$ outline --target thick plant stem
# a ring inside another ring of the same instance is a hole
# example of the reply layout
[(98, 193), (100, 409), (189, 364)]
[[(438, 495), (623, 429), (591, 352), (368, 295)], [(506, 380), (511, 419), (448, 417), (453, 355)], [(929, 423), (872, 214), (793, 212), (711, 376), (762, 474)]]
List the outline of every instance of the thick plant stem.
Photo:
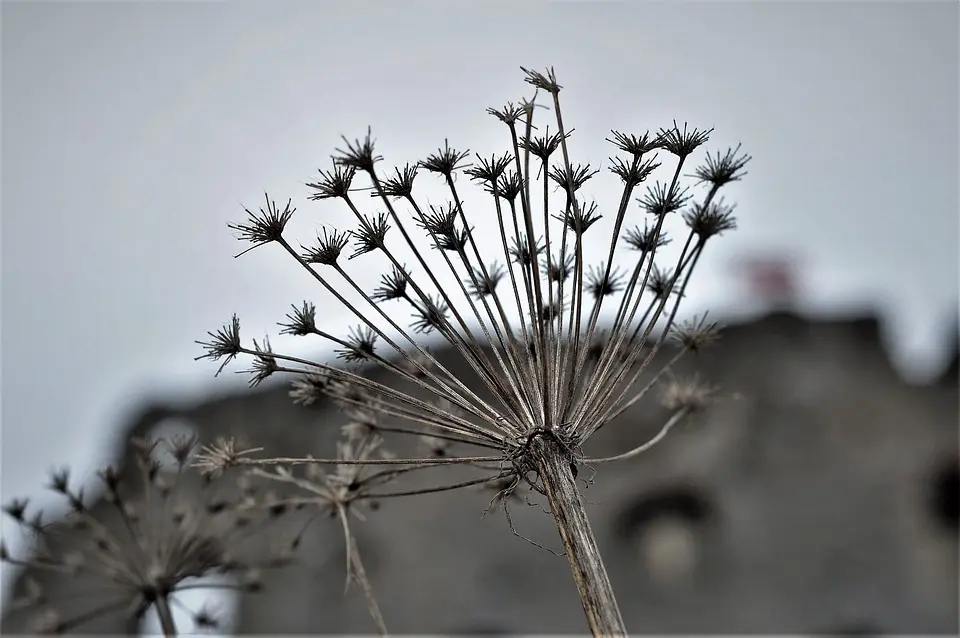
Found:
[(166, 638), (177, 636), (177, 631), (170, 606), (166, 595), (158, 595), (154, 603), (155, 609), (164, 635)]
[(538, 436), (531, 444), (532, 456), (558, 528), (573, 576), (576, 583), (590, 630), (594, 636), (625, 636), (627, 632), (609, 579), (592, 532), (572, 470), (569, 457), (559, 442), (548, 436)]

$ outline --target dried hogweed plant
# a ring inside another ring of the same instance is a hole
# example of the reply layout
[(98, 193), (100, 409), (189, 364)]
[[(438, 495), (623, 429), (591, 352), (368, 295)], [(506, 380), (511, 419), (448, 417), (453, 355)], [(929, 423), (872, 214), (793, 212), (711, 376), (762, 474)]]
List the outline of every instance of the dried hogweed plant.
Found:
[[(689, 174), (689, 160), (711, 133), (675, 124), (641, 136), (613, 131), (608, 141), (619, 151), (608, 167), (623, 183), (617, 209), (606, 212), (577, 193), (599, 170), (570, 160), (570, 133), (563, 119), (556, 75), (525, 70), (526, 82), (536, 88), (532, 99), (487, 111), (505, 125), (508, 151), (468, 163), (468, 153), (445, 145), (426, 159), (383, 174), (371, 134), (335, 150), (332, 167), (308, 185), (314, 201), (339, 200), (356, 217), (357, 227), (344, 231), (323, 228), (312, 244), (298, 247), (283, 233), (294, 212), (289, 201), (282, 209), (267, 197), (266, 206), (230, 228), (253, 247), (276, 243), (328, 294), (355, 315), (360, 325), (343, 338), (322, 330), (311, 302), (292, 307), (281, 333), (318, 336), (336, 344), (341, 366), (275, 353), (267, 341), (243, 344), (237, 317), (202, 343), (206, 357), (226, 364), (240, 354), (253, 357), (253, 385), (279, 372), (295, 374), (294, 399), (307, 403), (328, 395), (350, 412), (338, 458), (260, 459), (213, 445), (202, 459), (208, 471), (236, 464), (299, 487), (309, 494), (300, 501), (318, 503), (343, 521), (348, 546), (353, 546), (346, 516), (359, 501), (478, 485), (492, 486), (504, 502), (522, 485), (545, 496), (555, 520), (590, 628), (596, 634), (625, 634), (625, 627), (575, 481), (580, 467), (632, 458), (650, 447), (689, 413), (704, 405), (713, 391), (694, 380), (676, 380), (667, 372), (686, 353), (697, 350), (715, 338), (714, 326), (701, 319), (675, 326), (679, 304), (709, 239), (735, 228), (733, 208), (717, 196), (722, 187), (741, 178), (749, 158), (738, 147), (710, 156)], [(674, 412), (654, 440), (616, 456), (592, 459), (582, 452), (584, 443), (666, 378), (665, 404)], [(412, 472), (452, 464), (472, 466), (487, 472), (472, 480), (417, 490), (385, 492), (378, 486)], [(392, 458), (376, 452), (390, 431), (423, 437), (432, 450), (420, 458)], [(426, 348), (420, 337), (436, 333), (463, 358), (472, 376), (454, 374)], [(375, 291), (362, 289), (347, 264), (371, 258), (376, 253), (389, 267)], [(666, 264), (658, 257), (668, 241), (664, 223), (678, 212), (687, 228), (678, 257)], [(435, 175), (450, 198), (444, 206), (425, 205), (413, 186), (423, 172)], [(489, 211), (467, 213), (458, 174), (470, 178), (488, 195)], [(676, 353), (644, 383), (639, 382), (669, 335), (677, 343)], [(410, 392), (368, 378), (356, 365), (377, 365), (414, 390)], [(603, 251), (597, 264), (586, 262), (587, 232), (613, 222), (610, 236), (589, 240)], [(668, 179), (650, 184), (639, 198), (634, 194), (660, 166), (663, 153), (674, 158)], [(400, 326), (392, 304), (406, 305), (413, 316), (410, 330)], [(680, 182), (685, 175), (706, 190), (699, 200)], [(552, 123), (534, 125), (538, 106), (553, 111)], [(363, 571), (355, 551), (348, 551), (348, 572)], [(373, 197), (377, 213), (363, 212), (361, 192)], [(367, 582), (365, 589), (380, 630), (385, 630)], [(475, 455), (451, 455), (449, 445), (470, 446)], [(474, 226), (481, 223), (493, 230), (481, 237)], [(310, 468), (305, 475), (294, 475), (293, 465)], [(337, 467), (332, 476), (316, 469), (326, 465)], [(535, 103), (541, 92), (548, 96), (547, 104)]]
[[(74, 579), (79, 586), (70, 590), (68, 599), (56, 599), (34, 578), (25, 579), (24, 591), (11, 602), (12, 609), (32, 614), (31, 627), (35, 633), (87, 633), (98, 618), (123, 613), (130, 634), (139, 633), (140, 622), (152, 612), (165, 636), (223, 629), (214, 608), (190, 609), (178, 596), (194, 590), (224, 588), (248, 591), (260, 590), (263, 570), (284, 565), (300, 539), (296, 538), (280, 547), (265, 560), (250, 558), (263, 552), (247, 552), (244, 544), (289, 507), (278, 500), (261, 496), (255, 486), (242, 476), (228, 498), (219, 495), (213, 483), (187, 468), (197, 444), (196, 437), (176, 437), (166, 441), (133, 440), (137, 475), (128, 477), (109, 465), (98, 473), (104, 496), (96, 505), (71, 483), (67, 470), (54, 471), (48, 488), (66, 500), (69, 510), (65, 520), (44, 524), (42, 511), (30, 512), (28, 500), (13, 500), (2, 509), (32, 540), (32, 556), (24, 559), (13, 556), (5, 544), (0, 545), (0, 557), (5, 563), (55, 578)], [(174, 608), (186, 613), (194, 626), (177, 628)], [(165, 468), (164, 457), (171, 460), (173, 466)]]

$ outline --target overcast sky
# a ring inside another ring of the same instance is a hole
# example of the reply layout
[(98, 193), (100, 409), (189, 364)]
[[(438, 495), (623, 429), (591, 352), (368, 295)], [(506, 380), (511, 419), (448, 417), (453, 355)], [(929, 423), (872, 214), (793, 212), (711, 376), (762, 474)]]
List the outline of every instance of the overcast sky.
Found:
[[(873, 304), (882, 314), (897, 363), (913, 374), (935, 369), (957, 304), (958, 274), (958, 3), (709, 2), (278, 2), (2, 2), (2, 497), (36, 493), (51, 466), (70, 463), (83, 476), (105, 460), (104, 439), (143, 398), (234, 387), (238, 378), (213, 379), (214, 365), (193, 361), (196, 340), (238, 312), (248, 337), (272, 333), (291, 303), (313, 298), (330, 328), (343, 332), (346, 316), (272, 245), (233, 260), (240, 246), (225, 225), (242, 218), (241, 205), (259, 206), (265, 190), (281, 203), (291, 196), (301, 212), (290, 229), (305, 241), (321, 221), (341, 226), (350, 218), (337, 204), (308, 202), (304, 183), (325, 167), (341, 133), (358, 137), (372, 124), (386, 169), (425, 157), (449, 137), (454, 145), (488, 154), (504, 150), (504, 130), (484, 109), (530, 96), (518, 67), (556, 67), (577, 159), (605, 166), (613, 148), (603, 141), (611, 128), (637, 133), (678, 121), (714, 129), (711, 150), (741, 142), (753, 158), (748, 177), (727, 195), (738, 203), (739, 230), (710, 247), (690, 293), (692, 306), (713, 308), (716, 316), (740, 312), (746, 303), (730, 263), (758, 249), (797, 255), (802, 268), (804, 309), (836, 313)], [(373, 287), (377, 269), (362, 269), (360, 283)], [(599, 185), (587, 194), (613, 206)]]

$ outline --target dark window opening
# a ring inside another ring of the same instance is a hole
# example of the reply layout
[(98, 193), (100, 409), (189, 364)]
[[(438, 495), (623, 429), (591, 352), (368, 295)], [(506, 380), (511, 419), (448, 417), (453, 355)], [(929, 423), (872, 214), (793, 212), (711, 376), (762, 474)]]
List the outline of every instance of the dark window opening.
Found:
[(957, 522), (960, 517), (960, 463), (953, 461), (944, 464), (935, 472), (932, 482), (930, 500), (930, 508), (933, 519), (941, 528), (952, 533), (956, 533), (960, 527)]
[(714, 507), (704, 493), (696, 487), (682, 485), (659, 489), (642, 495), (624, 509), (615, 524), (617, 535), (624, 540), (632, 539), (654, 520), (665, 518), (678, 519), (693, 525), (704, 525), (715, 515)]

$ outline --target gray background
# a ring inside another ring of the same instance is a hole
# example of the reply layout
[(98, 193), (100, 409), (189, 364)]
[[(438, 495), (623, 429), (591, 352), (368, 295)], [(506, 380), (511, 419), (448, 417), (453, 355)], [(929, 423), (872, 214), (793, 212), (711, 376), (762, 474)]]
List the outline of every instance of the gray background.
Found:
[[(482, 111), (530, 95), (517, 66), (555, 66), (564, 90), (565, 118), (575, 126), (574, 149), (579, 159), (605, 165), (612, 148), (602, 140), (611, 128), (635, 133), (677, 120), (715, 129), (711, 149), (741, 142), (754, 157), (747, 179), (727, 194), (738, 203), (739, 230), (710, 248), (690, 291), (689, 309), (709, 307), (720, 317), (752, 312), (731, 263), (758, 249), (796, 255), (803, 275), (802, 308), (813, 313), (840, 313), (869, 304), (882, 312), (892, 353), (903, 372), (918, 380), (937, 371), (957, 308), (958, 125), (957, 3), (864, 3), (475, 3), (353, 2), (189, 3), (2, 3), (2, 274), (2, 498), (38, 494), (50, 467), (68, 463), (82, 477), (110, 458), (104, 437), (147, 396), (203, 394), (243, 382), (232, 375), (212, 380), (213, 366), (194, 362), (195, 341), (237, 312), (249, 337), (273, 332), (291, 302), (317, 300), (325, 325), (342, 332), (348, 318), (277, 250), (263, 249), (234, 261), (239, 245), (225, 226), (262, 201), (264, 189), (282, 204), (290, 196), (301, 211), (290, 231), (305, 241), (320, 223), (347, 224), (342, 207), (305, 201), (308, 182), (340, 140), (374, 127), (386, 168), (423, 158), (450, 136), (452, 145), (485, 153), (501, 150), (502, 127)], [(603, 204), (611, 199), (598, 180), (589, 194)], [(272, 339), (279, 350), (303, 350), (302, 343)], [(376, 271), (360, 281), (372, 287)]]

